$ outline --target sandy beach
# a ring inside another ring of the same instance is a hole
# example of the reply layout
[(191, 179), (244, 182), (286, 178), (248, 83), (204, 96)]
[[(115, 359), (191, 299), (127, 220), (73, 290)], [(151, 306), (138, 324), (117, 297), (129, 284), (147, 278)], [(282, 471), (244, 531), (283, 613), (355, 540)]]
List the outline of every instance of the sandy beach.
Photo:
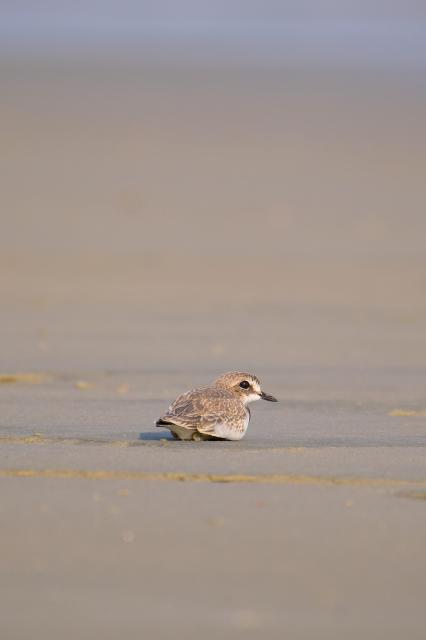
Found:
[[(0, 245), (0, 519), (1, 523), (0, 602), (2, 635), (9, 640), (68, 638), (227, 638), (422, 639), (425, 627), (426, 541), (426, 261), (424, 81), (414, 72), (396, 77), (390, 73), (280, 68), (272, 69), (140, 63), (133, 60), (29, 59), (22, 57), (1, 60), (2, 203)], [(204, 384), (230, 368), (253, 371), (280, 403), (256, 403), (246, 438), (240, 442), (176, 443), (153, 423), (179, 392)]]

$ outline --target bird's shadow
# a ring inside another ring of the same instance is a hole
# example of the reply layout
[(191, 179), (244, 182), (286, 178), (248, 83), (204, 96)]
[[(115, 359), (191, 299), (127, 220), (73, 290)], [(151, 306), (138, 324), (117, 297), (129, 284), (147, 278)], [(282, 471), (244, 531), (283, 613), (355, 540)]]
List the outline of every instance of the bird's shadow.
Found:
[(155, 441), (168, 440), (172, 441), (175, 439), (169, 434), (171, 433), (164, 430), (157, 430), (159, 431), (140, 432), (138, 438), (139, 440), (148, 441)]

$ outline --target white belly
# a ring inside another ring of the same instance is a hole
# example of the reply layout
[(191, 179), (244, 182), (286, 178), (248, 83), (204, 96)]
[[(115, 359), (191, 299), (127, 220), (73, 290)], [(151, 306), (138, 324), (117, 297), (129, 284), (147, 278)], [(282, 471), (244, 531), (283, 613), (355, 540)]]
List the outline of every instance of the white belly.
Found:
[(209, 434), (216, 437), (220, 438), (224, 438), (228, 440), (240, 440), (244, 436), (247, 429), (250, 418), (248, 411), (244, 422), (238, 427), (225, 423), (216, 423), (213, 428), (209, 428)]

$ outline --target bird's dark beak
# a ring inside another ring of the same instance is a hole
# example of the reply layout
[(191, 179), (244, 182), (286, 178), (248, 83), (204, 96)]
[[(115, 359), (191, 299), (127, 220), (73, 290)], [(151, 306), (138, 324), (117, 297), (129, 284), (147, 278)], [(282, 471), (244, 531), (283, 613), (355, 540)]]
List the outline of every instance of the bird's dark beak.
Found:
[(278, 402), (278, 401), (274, 396), (267, 394), (266, 393), (262, 391), (260, 395), (260, 397), (264, 400), (274, 402)]

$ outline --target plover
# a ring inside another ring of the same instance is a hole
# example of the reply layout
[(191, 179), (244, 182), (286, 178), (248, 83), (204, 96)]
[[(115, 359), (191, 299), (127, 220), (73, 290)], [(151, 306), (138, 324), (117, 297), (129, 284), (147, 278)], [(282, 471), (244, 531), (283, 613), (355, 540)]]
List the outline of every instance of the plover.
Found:
[(254, 375), (242, 372), (228, 372), (216, 379), (211, 386), (191, 390), (178, 396), (163, 416), (157, 420), (156, 426), (168, 428), (176, 439), (185, 440), (212, 440), (216, 439), (239, 440), (245, 435), (250, 419), (250, 411), (246, 404), (261, 398), (268, 401), (277, 402), (276, 398), (262, 391), (259, 379)]

